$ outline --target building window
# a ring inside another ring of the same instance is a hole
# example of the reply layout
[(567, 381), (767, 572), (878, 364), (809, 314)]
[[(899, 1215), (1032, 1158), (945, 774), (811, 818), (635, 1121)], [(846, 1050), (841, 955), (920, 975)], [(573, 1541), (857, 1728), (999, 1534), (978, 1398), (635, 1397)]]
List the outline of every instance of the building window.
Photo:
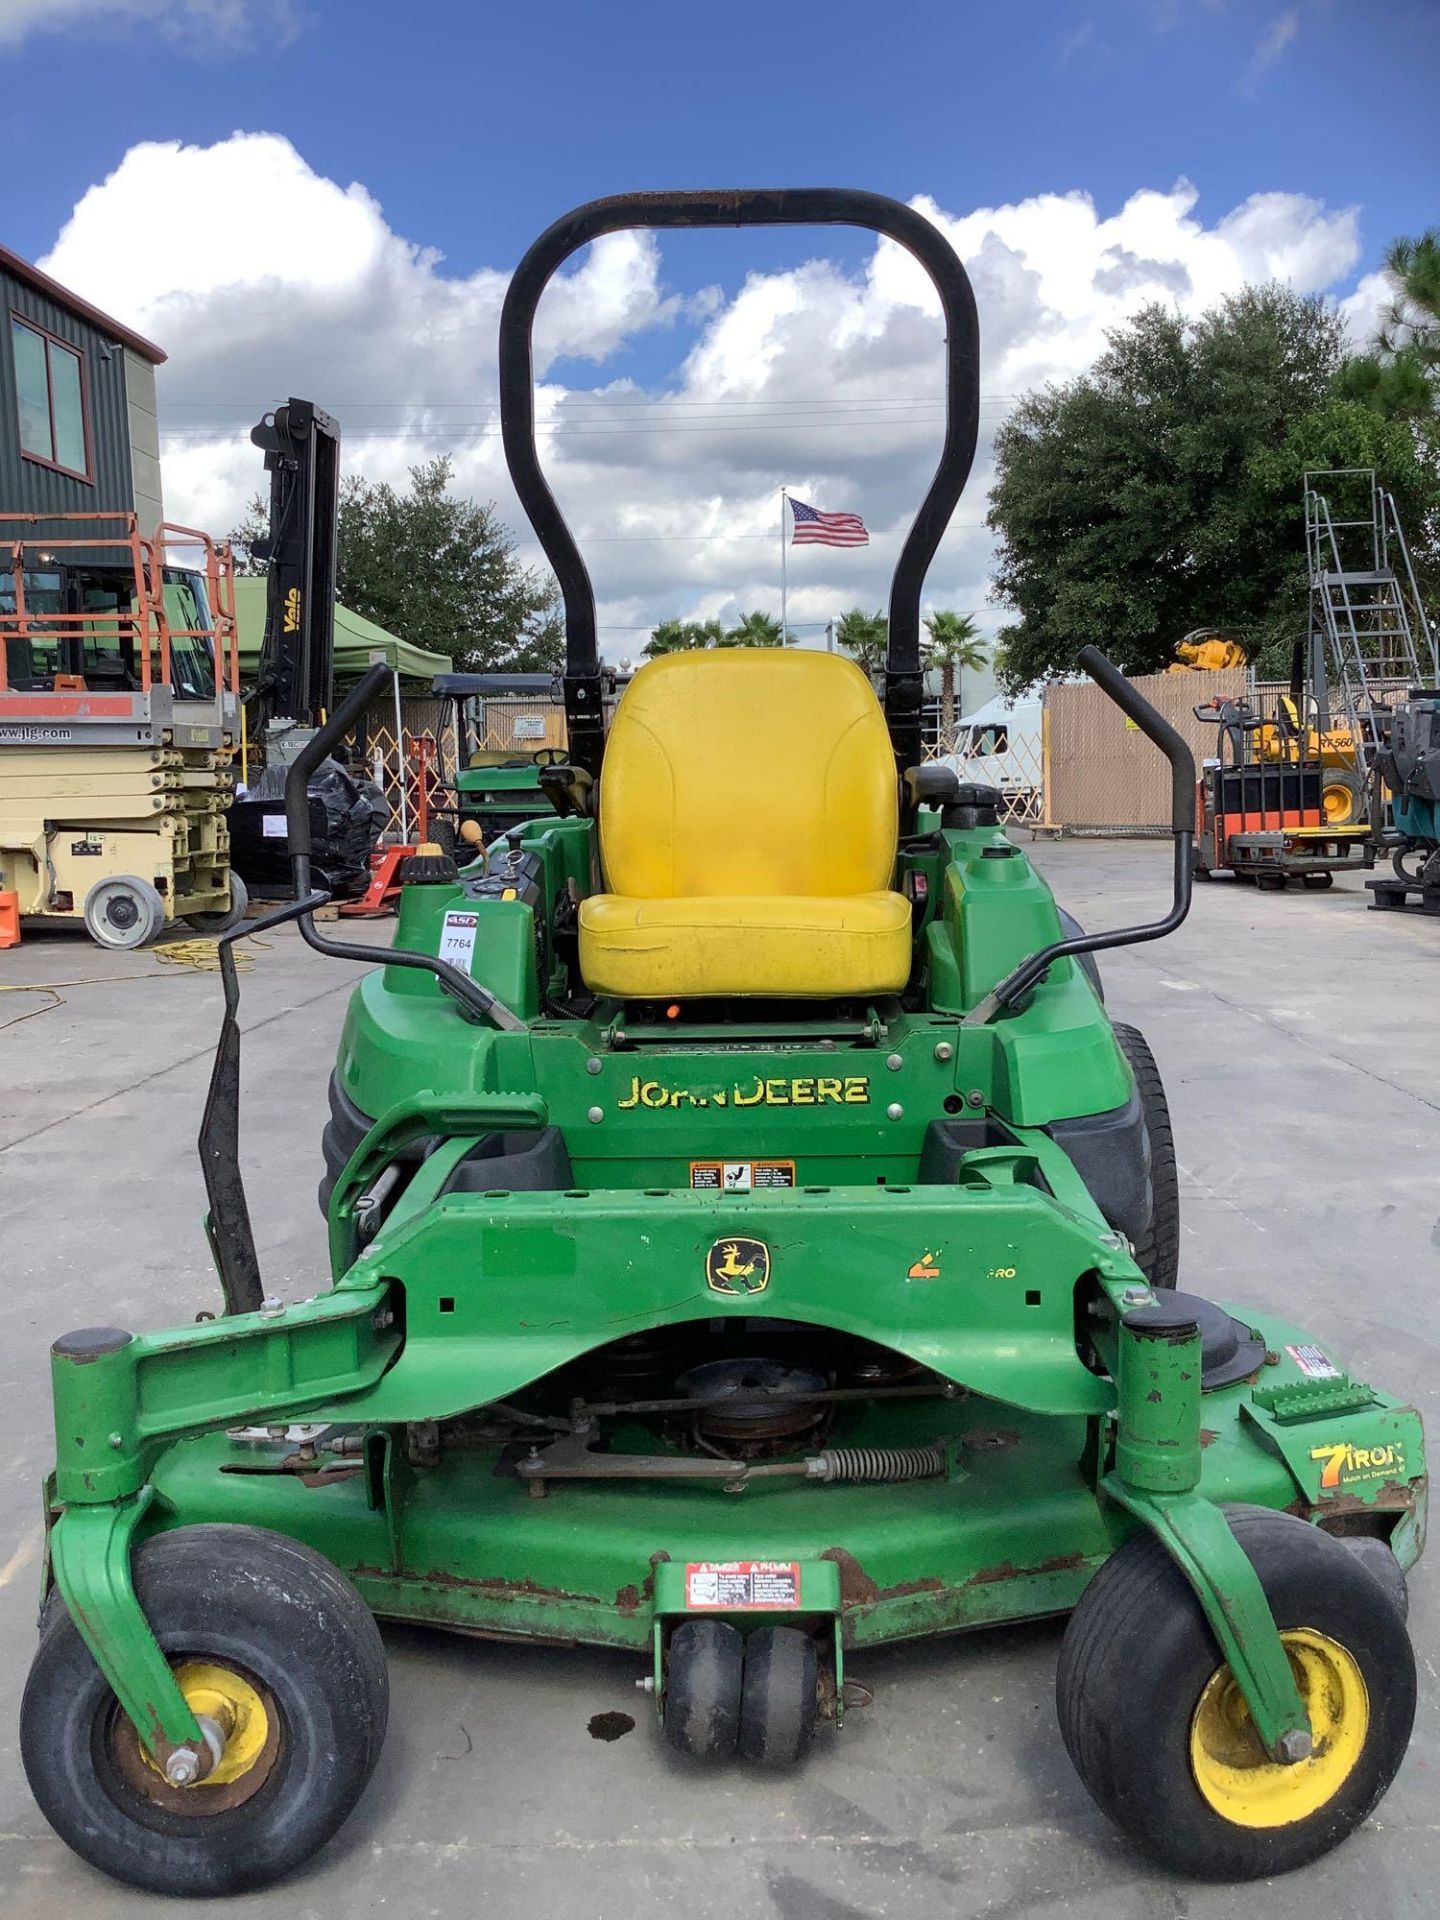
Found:
[(21, 450), (27, 456), (47, 463), (79, 477), (89, 479), (88, 438), (86, 429), (84, 372), (81, 353), (13, 315), (11, 325), (17, 388)]

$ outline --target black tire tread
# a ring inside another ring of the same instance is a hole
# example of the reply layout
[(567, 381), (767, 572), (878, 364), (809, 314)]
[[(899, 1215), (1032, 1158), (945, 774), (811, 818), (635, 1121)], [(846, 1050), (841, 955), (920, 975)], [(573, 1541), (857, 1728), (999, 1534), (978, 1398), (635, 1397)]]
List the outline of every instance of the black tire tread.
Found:
[(741, 1756), (759, 1765), (777, 1769), (796, 1764), (811, 1747), (817, 1716), (818, 1650), (814, 1638), (796, 1627), (779, 1626), (756, 1629), (747, 1639), (738, 1744)]
[(740, 1633), (730, 1623), (715, 1619), (686, 1619), (677, 1626), (670, 1637), (663, 1723), (665, 1738), (676, 1750), (695, 1760), (713, 1764), (734, 1754), (739, 1733), (744, 1646)]
[(1115, 1037), (1135, 1077), (1151, 1153), (1151, 1219), (1147, 1230), (1136, 1244), (1134, 1257), (1153, 1289), (1174, 1290), (1178, 1281), (1180, 1250), (1180, 1207), (1178, 1173), (1172, 1124), (1163, 1083), (1154, 1055), (1139, 1028), (1115, 1021)]
[(208, 1522), (157, 1534), (140, 1544), (133, 1561), (136, 1592), (163, 1645), (207, 1649), (223, 1660), (239, 1644), (269, 1644), (266, 1683), (274, 1687), (291, 1659), (287, 1685), (300, 1688), (301, 1728), (313, 1729), (291, 1746), (287, 1767), (303, 1766), (307, 1752), (320, 1772), (284, 1778), (267, 1802), (266, 1786), (247, 1804), (196, 1824), (157, 1813), (154, 1824), (138, 1820), (99, 1783), (86, 1732), (111, 1696), (61, 1601), (51, 1595), (21, 1709), (21, 1756), (38, 1804), (62, 1838), (99, 1870), (150, 1892), (193, 1896), (232, 1894), (269, 1884), (291, 1872), (334, 1836), (364, 1791), (382, 1749), (388, 1713), (388, 1679), (383, 1645), (374, 1618), (346, 1576), (323, 1556), (287, 1536), (252, 1526)]
[[(1383, 1707), (1390, 1721), (1377, 1737), (1391, 1742), (1379, 1750), (1368, 1793), (1348, 1805), (1336, 1803), (1292, 1827), (1256, 1831), (1228, 1828), (1193, 1794), (1202, 1817), (1150, 1790), (1164, 1704), (1161, 1693), (1170, 1673), (1156, 1677), (1157, 1693), (1143, 1736), (1137, 1727), (1118, 1733), (1114, 1703), (1125, 1703), (1148, 1644), (1176, 1614), (1188, 1618), (1218, 1663), (1219, 1654), (1190, 1584), (1160, 1542), (1148, 1532), (1135, 1535), (1104, 1565), (1087, 1587), (1067, 1627), (1056, 1672), (1057, 1713), (1063, 1742), (1083, 1782), (1101, 1809), (1139, 1845), (1169, 1868), (1207, 1879), (1242, 1880), (1287, 1871), (1327, 1852), (1366, 1818), (1390, 1784), (1407, 1744), (1415, 1703), (1414, 1660), (1401, 1616), (1392, 1601), (1373, 1628), (1384, 1651), (1375, 1668), (1388, 1692)], [(1312, 1592), (1344, 1607), (1347, 1587), (1357, 1616), (1374, 1623), (1379, 1579), (1339, 1541), (1294, 1516), (1255, 1507), (1227, 1507), (1225, 1516), (1275, 1604), (1277, 1581), (1302, 1575)]]

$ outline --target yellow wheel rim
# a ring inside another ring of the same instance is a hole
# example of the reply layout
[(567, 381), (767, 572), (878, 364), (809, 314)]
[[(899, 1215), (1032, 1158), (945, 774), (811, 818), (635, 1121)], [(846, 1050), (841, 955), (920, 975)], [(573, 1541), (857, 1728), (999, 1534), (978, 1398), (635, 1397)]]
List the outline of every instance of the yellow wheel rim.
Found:
[[(269, 1714), (258, 1690), (237, 1672), (221, 1666), (188, 1660), (175, 1668), (176, 1676), (189, 1708), (215, 1725), (225, 1738), (220, 1762), (197, 1784), (200, 1789), (228, 1785), (248, 1775), (265, 1753), (270, 1733)], [(147, 1752), (145, 1759), (158, 1772)]]
[(1314, 1745), (1312, 1757), (1289, 1766), (1272, 1761), (1262, 1747), (1242, 1695), (1228, 1665), (1222, 1665), (1205, 1686), (1193, 1716), (1190, 1737), (1190, 1764), (1199, 1790), (1212, 1809), (1231, 1824), (1252, 1829), (1279, 1828), (1305, 1820), (1330, 1801), (1350, 1777), (1364, 1749), (1369, 1729), (1369, 1702), (1363, 1676), (1353, 1656), (1340, 1644), (1313, 1629), (1296, 1629), (1281, 1635), (1310, 1724)]
[(1342, 785), (1324, 787), (1322, 791), (1322, 810), (1327, 825), (1339, 825), (1348, 823), (1354, 808), (1355, 797), (1351, 789)]

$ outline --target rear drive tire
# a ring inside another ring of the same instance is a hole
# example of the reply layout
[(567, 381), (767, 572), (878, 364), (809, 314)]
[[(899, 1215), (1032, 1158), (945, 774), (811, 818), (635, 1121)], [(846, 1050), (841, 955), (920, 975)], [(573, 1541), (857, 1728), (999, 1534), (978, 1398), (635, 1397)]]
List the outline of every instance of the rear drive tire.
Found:
[(195, 1897), (232, 1894), (267, 1885), (300, 1866), (335, 1834), (364, 1792), (383, 1743), (389, 1702), (385, 1655), (373, 1617), (348, 1580), (327, 1559), (285, 1536), (250, 1526), (207, 1524), (181, 1528), (145, 1541), (134, 1556), (135, 1587), (144, 1613), (197, 1712), (209, 1714), (224, 1745), (213, 1778), (174, 1788), (154, 1766), (61, 1603), (48, 1608), (21, 1707), (20, 1752), (34, 1798), (55, 1830), (87, 1862), (115, 1878), (154, 1893)]
[(1339, 1536), (1342, 1543), (1357, 1561), (1366, 1568), (1385, 1590), (1403, 1620), (1408, 1620), (1409, 1595), (1406, 1574), (1388, 1543), (1374, 1536)]
[(1180, 1248), (1178, 1171), (1168, 1104), (1158, 1068), (1144, 1035), (1135, 1027), (1117, 1022), (1114, 1026), (1115, 1037), (1135, 1077), (1150, 1151), (1151, 1212), (1148, 1228), (1135, 1244), (1134, 1257), (1153, 1289), (1170, 1290), (1177, 1286)]
[(119, 951), (133, 950), (145, 946), (159, 935), (166, 923), (166, 909), (164, 899), (150, 882), (132, 875), (114, 875), (96, 882), (87, 893), (83, 907), (85, 925), (93, 941), (102, 948)]

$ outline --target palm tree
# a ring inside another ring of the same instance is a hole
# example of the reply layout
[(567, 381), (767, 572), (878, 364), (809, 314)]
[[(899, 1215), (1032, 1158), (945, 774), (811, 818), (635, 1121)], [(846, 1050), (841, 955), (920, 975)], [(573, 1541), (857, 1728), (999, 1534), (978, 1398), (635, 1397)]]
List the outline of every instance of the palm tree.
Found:
[(728, 630), (720, 644), (728, 647), (767, 648), (783, 646), (785, 639), (779, 621), (774, 617), (761, 611), (755, 610), (743, 615), (735, 626)]
[(954, 740), (958, 711), (963, 711), (960, 677), (964, 670), (979, 671), (986, 665), (986, 648), (978, 638), (979, 629), (972, 616), (937, 610), (924, 620), (929, 637), (926, 657), (927, 665), (940, 668), (942, 676), (941, 707), (941, 738), (947, 745)]
[(883, 612), (868, 613), (856, 606), (840, 617), (836, 630), (836, 641), (871, 678), (884, 666), (888, 643), (888, 620)]
[(676, 617), (659, 624), (652, 632), (651, 638), (642, 651), (647, 658), (653, 658), (676, 651), (693, 650), (725, 644), (725, 629), (720, 621), (713, 619), (705, 622), (683, 621)]

